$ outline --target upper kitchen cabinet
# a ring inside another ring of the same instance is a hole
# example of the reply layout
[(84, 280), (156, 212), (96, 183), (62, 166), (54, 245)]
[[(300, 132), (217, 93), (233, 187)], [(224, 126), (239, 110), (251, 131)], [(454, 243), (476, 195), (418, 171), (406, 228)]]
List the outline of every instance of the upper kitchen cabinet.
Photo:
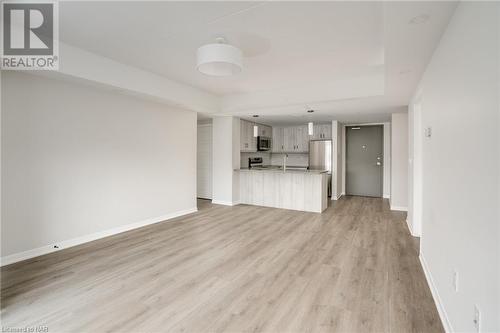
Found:
[(272, 130), (272, 152), (275, 153), (282, 153), (285, 151), (284, 142), (284, 128), (282, 127), (273, 127)]
[(272, 137), (272, 127), (264, 125), (258, 124), (257, 123), (258, 127), (258, 135), (264, 137)]
[(308, 152), (309, 144), (309, 138), (307, 130), (307, 126), (302, 126), (285, 127), (283, 130), (283, 152), (292, 153), (304, 153)]
[(283, 130), (283, 140), (284, 152), (291, 152), (295, 151), (296, 147), (295, 137), (296, 133), (295, 127), (285, 127)]
[(253, 133), (253, 129), (254, 123), (248, 121), (242, 120), (240, 120), (240, 151), (245, 152), (256, 152), (257, 150), (257, 138), (254, 137)]
[(314, 126), (312, 140), (330, 140), (332, 135), (331, 125), (327, 124), (315, 124)]
[(308, 152), (309, 150), (309, 142), (310, 138), (308, 134), (307, 124), (302, 126), (298, 126), (294, 128), (296, 128), (295, 136), (295, 140), (296, 148), (297, 152)]

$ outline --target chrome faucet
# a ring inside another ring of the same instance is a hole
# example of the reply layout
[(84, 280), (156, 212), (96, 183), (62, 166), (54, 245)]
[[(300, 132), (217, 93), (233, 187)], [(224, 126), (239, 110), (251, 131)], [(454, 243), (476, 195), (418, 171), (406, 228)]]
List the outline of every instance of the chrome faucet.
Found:
[(283, 171), (286, 172), (286, 161), (288, 157), (288, 154), (285, 153), (283, 156)]

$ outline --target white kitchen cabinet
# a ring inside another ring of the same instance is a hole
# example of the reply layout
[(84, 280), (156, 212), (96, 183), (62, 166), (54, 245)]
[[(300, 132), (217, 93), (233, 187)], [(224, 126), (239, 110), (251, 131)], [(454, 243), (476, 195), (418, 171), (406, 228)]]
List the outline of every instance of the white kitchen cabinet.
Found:
[(284, 152), (284, 128), (282, 127), (273, 127), (272, 130), (272, 152), (275, 153), (280, 153)]
[(277, 138), (282, 138), (282, 151), (279, 146), (273, 152), (299, 153), (307, 153), (309, 146), (309, 138), (307, 130), (307, 126), (292, 126), (281, 128), (284, 134), (281, 136), (276, 127), (274, 130)]
[(284, 152), (295, 152), (296, 148), (295, 135), (296, 137), (296, 128), (294, 127), (285, 127), (283, 132), (284, 134), (283, 133), (284, 140), (283, 138), (284, 146)]
[(239, 171), (239, 175), (240, 203), (245, 204), (255, 205), (321, 213), (328, 207), (327, 185), (328, 175), (324, 173), (298, 172), (290, 171), (285, 172), (281, 171), (247, 169)]
[(309, 140), (310, 138), (308, 134), (308, 129), (306, 125), (302, 125), (304, 126), (297, 126), (295, 130), (295, 144), (296, 148), (295, 151), (298, 152), (308, 152), (309, 150)]
[(313, 130), (313, 134), (312, 139), (315, 140), (330, 140), (331, 138), (331, 125), (325, 124), (315, 124)]
[(257, 140), (253, 135), (253, 129), (254, 123), (243, 120), (240, 120), (240, 151), (245, 152), (256, 152), (257, 150)]
[(258, 124), (258, 130), (259, 136), (268, 137), (272, 137), (272, 128), (269, 126)]

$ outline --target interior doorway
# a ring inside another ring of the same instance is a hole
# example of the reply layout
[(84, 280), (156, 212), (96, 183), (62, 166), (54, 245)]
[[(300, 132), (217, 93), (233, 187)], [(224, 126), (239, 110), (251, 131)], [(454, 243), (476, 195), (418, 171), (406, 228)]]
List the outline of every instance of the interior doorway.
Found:
[(204, 199), (212, 199), (212, 123), (207, 123), (205, 124), (198, 124), (197, 131), (197, 197)]
[(346, 194), (351, 195), (377, 197), (383, 197), (383, 165), (384, 161), (383, 154), (383, 125), (369, 125), (365, 126), (346, 126)]

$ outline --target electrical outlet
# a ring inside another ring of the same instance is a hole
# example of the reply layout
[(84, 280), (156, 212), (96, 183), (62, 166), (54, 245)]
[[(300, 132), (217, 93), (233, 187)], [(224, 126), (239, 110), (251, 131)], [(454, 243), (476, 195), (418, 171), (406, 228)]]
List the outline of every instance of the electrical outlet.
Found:
[(458, 279), (459, 279), (458, 273), (455, 269), (453, 276), (453, 285), (455, 292), (458, 292), (459, 284), (458, 285), (459, 281)]
[(477, 305), (474, 305), (474, 319), (473, 321), (476, 332), (480, 332), (481, 326), (481, 314), (479, 309)]
[(432, 129), (431, 127), (427, 127), (426, 129), (425, 127), (424, 134), (425, 132), (425, 137), (426, 137), (430, 138), (432, 135)]

